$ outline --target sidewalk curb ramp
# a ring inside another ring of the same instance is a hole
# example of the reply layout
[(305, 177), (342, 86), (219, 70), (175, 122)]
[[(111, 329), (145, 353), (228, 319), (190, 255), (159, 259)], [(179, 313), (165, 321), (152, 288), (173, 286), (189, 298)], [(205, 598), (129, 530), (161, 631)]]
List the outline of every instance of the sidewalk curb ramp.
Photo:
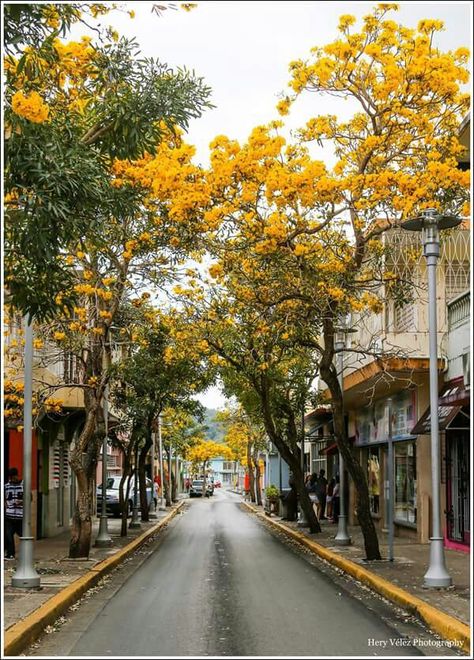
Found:
[(461, 649), (469, 654), (471, 637), (470, 629), (468, 625), (427, 603), (421, 599), (398, 587), (394, 584), (352, 561), (343, 557), (310, 539), (306, 536), (267, 516), (251, 505), (245, 502), (241, 502), (242, 505), (255, 514), (320, 557), (368, 586), (381, 595), (419, 617), (434, 631), (446, 640), (459, 642), (463, 643)]
[(172, 511), (156, 524), (110, 557), (98, 563), (84, 575), (74, 581), (52, 597), (26, 617), (6, 630), (4, 634), (4, 656), (16, 656), (36, 640), (48, 625), (53, 623), (89, 589), (97, 584), (100, 579), (117, 567), (120, 563), (143, 545), (175, 516), (186, 503), (183, 499)]

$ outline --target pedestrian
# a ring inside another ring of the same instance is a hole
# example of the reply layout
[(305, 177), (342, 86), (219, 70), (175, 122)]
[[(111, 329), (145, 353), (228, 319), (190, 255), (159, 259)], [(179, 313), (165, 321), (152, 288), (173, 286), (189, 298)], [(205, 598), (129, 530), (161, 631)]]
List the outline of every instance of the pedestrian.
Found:
[(284, 500), (287, 506), (287, 515), (286, 520), (292, 521), (296, 520), (297, 516), (297, 504), (298, 500), (296, 484), (294, 477), (292, 473), (290, 473), (288, 483), (290, 489), (285, 496)]
[(333, 494), (336, 481), (333, 477), (328, 484), (327, 490), (326, 503), (326, 515), (327, 519), (332, 520), (333, 514)]
[(336, 523), (338, 522), (340, 508), (339, 481), (339, 477), (340, 476), (336, 475), (334, 488), (333, 491), (333, 522)]
[(325, 470), (321, 469), (317, 478), (315, 491), (318, 498), (318, 520), (326, 520), (325, 512), (326, 506), (327, 488), (328, 482), (325, 476)]
[(4, 487), (5, 532), (5, 559), (10, 560), (15, 558), (15, 534), (22, 537), (23, 517), (23, 498), (24, 494), (23, 487), (23, 482), (19, 479), (17, 467), (13, 467), (8, 470), (8, 481)]

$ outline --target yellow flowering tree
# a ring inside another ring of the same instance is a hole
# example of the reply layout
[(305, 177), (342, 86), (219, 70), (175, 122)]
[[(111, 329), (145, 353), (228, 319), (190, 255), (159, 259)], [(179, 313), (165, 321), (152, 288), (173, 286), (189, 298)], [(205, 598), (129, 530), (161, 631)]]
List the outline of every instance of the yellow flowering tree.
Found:
[(199, 476), (202, 475), (203, 479), (203, 486), (202, 491), (204, 496), (207, 491), (207, 471), (210, 461), (214, 458), (221, 457), (230, 461), (233, 456), (232, 450), (227, 445), (208, 440), (200, 439), (197, 443), (192, 446), (187, 453), (187, 460), (193, 464), (193, 472)]
[[(172, 463), (173, 456), (177, 455), (186, 461), (190, 461), (189, 456), (193, 448), (205, 440), (205, 428), (200, 422), (202, 410), (200, 404), (193, 400), (192, 405), (179, 406), (169, 405), (164, 408), (162, 416), (162, 427), (163, 449), (165, 454), (164, 461), (164, 471), (162, 482), (167, 505), (170, 506), (172, 502), (176, 500), (176, 477)], [(171, 480), (171, 490), (169, 486)]]
[(143, 159), (167, 166), (165, 152), (181, 148), (182, 163), (190, 162), (190, 152), (179, 146), (179, 133), (208, 106), (210, 90), (201, 79), (186, 71), (173, 72), (163, 62), (139, 57), (136, 43), (119, 37), (112, 29), (106, 29), (95, 44), (89, 37), (67, 43), (60, 39), (71, 23), (80, 20), (82, 8), (95, 15), (108, 12), (106, 5), (75, 5), (70, 11), (51, 4), (46, 8), (19, 9), (9, 13), (11, 34), (17, 29), (23, 38), (9, 46), (5, 60), (6, 80), (5, 100), (6, 162), (5, 263), (8, 300), (19, 309), (48, 324), (42, 329), (59, 350), (73, 353), (78, 365), (78, 384), (84, 391), (86, 422), (71, 454), (71, 465), (78, 480), (78, 499), (73, 521), (70, 549), (71, 557), (88, 556), (90, 545), (93, 486), (101, 433), (98, 424), (104, 390), (109, 378), (110, 350), (110, 329), (124, 296), (131, 296), (140, 276), (164, 284), (171, 270), (170, 261), (178, 261), (187, 248), (186, 231), (190, 237), (193, 227), (180, 228), (169, 215), (172, 181), (157, 191), (127, 175), (144, 166), (132, 159)]
[[(345, 260), (345, 285), (328, 297), (322, 317), (324, 342), (309, 340), (319, 353), (320, 374), (331, 392), (338, 448), (343, 455), (359, 495), (358, 517), (364, 532), (367, 557), (379, 558), (369, 513), (368, 494), (363, 473), (351, 456), (342, 415), (342, 399), (334, 363), (334, 332), (339, 318), (351, 310), (359, 311), (364, 298), (370, 309), (380, 309), (385, 290), (396, 288), (397, 274), (387, 273), (380, 266), (381, 249), (376, 237), (426, 208), (434, 208), (443, 213), (468, 214), (469, 174), (458, 168), (458, 160), (463, 150), (458, 140), (459, 126), (469, 107), (469, 96), (462, 88), (468, 81), (467, 64), (469, 53), (464, 46), (448, 53), (436, 48), (436, 34), (444, 27), (441, 21), (428, 19), (420, 21), (416, 29), (409, 29), (389, 18), (386, 14), (399, 8), (395, 3), (378, 4), (373, 12), (363, 18), (361, 27), (357, 31), (355, 18), (349, 15), (341, 16), (339, 24), (340, 38), (329, 44), (314, 48), (308, 61), (298, 60), (290, 64), (291, 92), (285, 99), (286, 107), (279, 109), (285, 113), (294, 100), (307, 91), (349, 99), (356, 110), (350, 119), (343, 121), (334, 116), (314, 116), (300, 132), (301, 141), (316, 141), (331, 148), (337, 160), (331, 172), (334, 194), (330, 213), (322, 217), (347, 221), (347, 234), (350, 238)], [(354, 285), (363, 294), (354, 301)]]
[[(181, 223), (174, 218), (175, 208), (183, 209), (182, 194), (186, 186), (192, 152), (180, 141), (177, 145), (171, 138), (158, 147), (156, 156), (147, 156), (143, 161), (114, 161), (111, 188), (116, 201), (116, 213), (102, 218), (93, 229), (67, 253), (61, 254), (62, 267), (68, 274), (71, 289), (57, 295), (54, 303), (64, 309), (42, 327), (42, 331), (59, 349), (74, 355), (78, 368), (78, 385), (83, 389), (86, 414), (86, 423), (70, 454), (70, 462), (78, 480), (79, 508), (73, 524), (70, 554), (88, 552), (90, 540), (90, 520), (94, 474), (94, 457), (99, 450), (101, 434), (96, 427), (101, 415), (101, 404), (106, 386), (110, 378), (111, 346), (117, 333), (110, 328), (120, 322), (120, 308), (127, 299), (131, 306), (144, 312), (135, 332), (131, 332), (132, 325), (124, 326), (125, 340), (146, 348), (150, 339), (139, 327), (147, 324), (151, 331), (157, 324), (156, 314), (147, 305), (151, 294), (143, 290), (146, 284), (162, 287), (180, 275), (179, 263), (196, 244), (199, 228), (197, 223)], [(152, 166), (159, 173), (160, 161), (165, 171), (173, 172), (173, 178), (161, 183), (159, 189), (153, 186), (153, 177), (146, 177), (143, 171)], [(63, 298), (76, 301), (73, 307), (63, 306)], [(90, 464), (84, 465), (83, 454), (91, 455)], [(178, 168), (178, 158), (183, 166)]]
[(249, 476), (251, 501), (261, 505), (262, 503), (260, 484), (261, 476), (259, 454), (267, 449), (268, 442), (266, 432), (260, 418), (256, 414), (254, 420), (241, 405), (234, 408), (229, 408), (217, 414), (217, 419), (222, 423), (225, 429), (224, 441), (232, 451), (234, 460), (238, 461), (247, 468)]
[[(163, 417), (163, 438), (165, 451), (169, 453), (171, 444), (174, 452), (184, 456), (187, 446), (192, 443), (199, 427), (191, 415), (200, 415), (201, 405), (191, 396), (207, 386), (207, 375), (203, 365), (186, 357), (168, 362), (163, 359), (169, 340), (169, 329), (161, 319), (161, 314), (148, 302), (142, 301), (138, 308), (135, 303), (122, 308), (116, 322), (124, 330), (118, 343), (128, 336), (133, 338), (121, 362), (116, 365), (111, 377), (111, 395), (115, 408), (123, 420), (120, 437), (116, 440), (124, 455), (125, 463), (122, 478), (124, 482), (130, 473), (133, 453), (138, 453), (138, 476), (140, 483), (140, 506), (142, 520), (148, 520), (148, 505), (145, 494), (145, 461), (153, 444), (153, 435), (159, 414)], [(123, 532), (126, 533), (126, 507), (124, 507)], [(174, 499), (173, 494), (166, 491), (167, 500)]]
[[(253, 271), (258, 283), (254, 287), (249, 274), (244, 281), (237, 277), (239, 266), (231, 247), (226, 259), (222, 259), (219, 284), (203, 283), (182, 294), (182, 302), (188, 321), (179, 331), (183, 344), (203, 344), (203, 352), (210, 369), (215, 369), (221, 377), (227, 393), (236, 397), (251, 420), (257, 434), (263, 433), (263, 426), (268, 439), (275, 444), (293, 473), (302, 504), (313, 532), (321, 531), (304, 484), (304, 477), (301, 467), (301, 411), (316, 374), (311, 357), (311, 350), (294, 342), (290, 337), (291, 327), (296, 329), (302, 325), (298, 315), (298, 305), (291, 300), (279, 305), (272, 305), (269, 297), (270, 289), (261, 285), (265, 275), (257, 270)], [(241, 251), (241, 259), (249, 259), (250, 252)], [(274, 286), (280, 291), (275, 280)]]
[[(219, 318), (221, 333), (206, 323), (206, 331), (216, 338), (209, 342), (234, 373), (239, 375), (259, 393), (268, 434), (286, 460), (287, 442), (278, 441), (267, 405), (271, 390), (262, 386), (274, 367), (273, 347), (278, 345), (285, 359), (293, 360), (296, 347), (306, 350), (306, 372), (319, 373), (330, 389), (334, 408), (337, 442), (358, 492), (358, 513), (368, 558), (380, 558), (377, 536), (371, 517), (365, 475), (351, 453), (342, 418), (342, 397), (334, 364), (334, 338), (339, 319), (349, 312), (381, 311), (385, 291), (395, 295), (410, 283), (402, 281), (399, 273), (387, 273), (385, 255), (378, 238), (384, 233), (425, 208), (433, 207), (443, 212), (468, 213), (469, 174), (456, 167), (461, 150), (457, 137), (458, 127), (470, 104), (462, 86), (468, 81), (466, 48), (444, 53), (435, 47), (436, 33), (443, 26), (437, 21), (423, 20), (414, 31), (386, 18), (397, 5), (383, 4), (363, 19), (360, 31), (354, 31), (355, 18), (343, 15), (339, 27), (341, 36), (335, 42), (312, 49), (310, 60), (291, 62), (291, 90), (277, 106), (281, 114), (286, 115), (297, 97), (309, 91), (347, 99), (356, 112), (345, 122), (334, 116), (313, 116), (299, 132), (294, 143), (287, 144), (279, 132), (278, 122), (254, 129), (245, 145), (220, 135), (211, 146), (211, 166), (207, 176), (213, 202), (204, 214), (214, 233), (210, 248), (217, 262), (210, 269), (213, 302), (199, 318)], [(331, 148), (337, 160), (332, 167), (311, 157), (312, 142)], [(257, 355), (261, 373), (247, 371), (248, 362)], [(297, 457), (287, 456), (291, 470)], [(284, 375), (279, 375), (277, 382), (284, 383)]]
[(82, 20), (83, 16), (105, 13), (110, 10), (106, 5), (76, 5), (10, 6), (7, 16), (19, 15), (7, 23), (11, 41), (4, 62), (6, 76), (5, 99), (5, 251), (6, 279), (9, 297), (16, 306), (39, 317), (55, 313), (55, 295), (63, 290), (69, 274), (56, 257), (85, 235), (103, 218), (117, 213), (117, 197), (112, 188), (111, 169), (114, 159), (136, 159), (155, 152), (162, 138), (178, 128), (186, 129), (191, 118), (199, 117), (209, 104), (210, 91), (201, 79), (186, 71), (172, 71), (166, 64), (154, 59), (141, 57), (135, 42), (120, 37), (110, 28), (104, 29), (95, 43), (88, 35), (69, 43), (61, 40), (71, 23)]

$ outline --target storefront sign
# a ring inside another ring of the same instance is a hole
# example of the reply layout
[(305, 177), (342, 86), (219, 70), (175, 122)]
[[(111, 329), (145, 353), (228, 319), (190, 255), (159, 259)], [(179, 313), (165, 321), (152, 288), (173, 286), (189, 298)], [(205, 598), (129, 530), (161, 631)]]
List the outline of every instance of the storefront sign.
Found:
[[(364, 408), (357, 412), (356, 421), (356, 446), (366, 445), (368, 444), (386, 442), (388, 438), (388, 407), (387, 398), (377, 402), (370, 407)], [(405, 390), (392, 396), (392, 426), (393, 440), (409, 439), (412, 435), (411, 431), (415, 421), (414, 417), (415, 413), (416, 394), (414, 390)]]

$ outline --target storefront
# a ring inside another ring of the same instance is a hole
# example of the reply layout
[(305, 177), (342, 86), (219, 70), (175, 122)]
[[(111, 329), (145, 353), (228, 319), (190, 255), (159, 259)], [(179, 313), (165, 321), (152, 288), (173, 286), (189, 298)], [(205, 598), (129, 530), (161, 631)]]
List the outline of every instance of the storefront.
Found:
[[(394, 449), (394, 523), (400, 527), (417, 529), (417, 487), (416, 436), (410, 431), (413, 426), (416, 407), (416, 390), (408, 389), (392, 395), (392, 438)], [(356, 412), (355, 419), (356, 436), (355, 445), (360, 451), (361, 464), (366, 467), (371, 511), (373, 517), (380, 528), (386, 527), (388, 516), (388, 468), (387, 451), (389, 435), (389, 399), (384, 398), (367, 407)]]
[[(442, 470), (441, 477), (444, 499), (445, 524), (444, 533), (446, 547), (468, 551), (470, 546), (470, 434), (469, 391), (465, 389), (462, 378), (450, 382), (444, 385), (439, 395), (438, 406), (439, 429), (441, 434), (442, 460)], [(413, 433), (429, 435), (431, 430), (430, 415), (430, 409), (428, 408), (413, 429)]]

